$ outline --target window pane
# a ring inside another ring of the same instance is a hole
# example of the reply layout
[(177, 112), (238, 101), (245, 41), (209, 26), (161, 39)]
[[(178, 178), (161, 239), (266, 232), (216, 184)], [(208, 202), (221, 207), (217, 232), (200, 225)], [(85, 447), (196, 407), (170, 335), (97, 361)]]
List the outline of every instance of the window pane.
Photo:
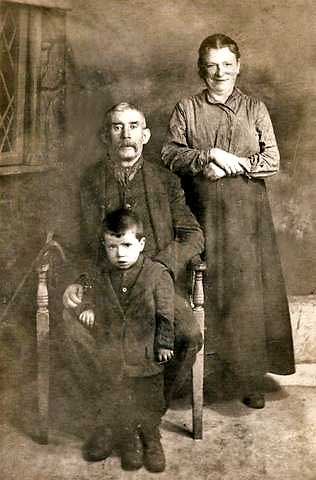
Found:
[(16, 112), (17, 108), (16, 103), (18, 55), (18, 19), (15, 7), (11, 5), (2, 4), (0, 7), (0, 81), (0, 153), (8, 153), (14, 151), (16, 138)]

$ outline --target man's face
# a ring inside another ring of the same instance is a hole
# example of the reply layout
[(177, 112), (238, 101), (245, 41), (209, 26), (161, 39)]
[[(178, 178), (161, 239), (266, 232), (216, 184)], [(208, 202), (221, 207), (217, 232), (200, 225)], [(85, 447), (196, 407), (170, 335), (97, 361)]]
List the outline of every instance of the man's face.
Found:
[(113, 159), (119, 162), (124, 166), (132, 166), (138, 159), (141, 156), (144, 144), (147, 144), (150, 138), (150, 130), (145, 125), (145, 120), (142, 114), (136, 110), (129, 110), (118, 111), (112, 112), (111, 119), (109, 141), (109, 152)]
[(129, 268), (135, 264), (140, 254), (143, 250), (145, 245), (145, 238), (138, 239), (136, 236), (136, 228), (126, 230), (125, 234), (118, 237), (114, 235), (107, 233), (104, 234), (104, 239), (105, 249), (109, 260), (112, 265), (119, 269), (125, 270)]
[(204, 79), (208, 89), (212, 93), (222, 94), (229, 93), (233, 90), (240, 67), (240, 63), (233, 52), (232, 53), (228, 47), (217, 49), (209, 49), (203, 58), (206, 73)]

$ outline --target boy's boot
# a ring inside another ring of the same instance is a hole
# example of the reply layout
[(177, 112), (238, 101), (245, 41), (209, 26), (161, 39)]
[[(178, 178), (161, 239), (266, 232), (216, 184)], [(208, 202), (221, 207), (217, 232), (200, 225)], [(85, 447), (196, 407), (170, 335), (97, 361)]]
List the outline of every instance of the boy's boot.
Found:
[(142, 425), (142, 431), (144, 450), (144, 465), (148, 471), (156, 473), (164, 472), (166, 463), (164, 452), (160, 439), (160, 434), (158, 425)]
[(123, 427), (121, 430), (121, 464), (123, 469), (129, 471), (136, 470), (140, 469), (143, 465), (143, 448), (138, 427), (131, 428), (130, 426), (128, 427)]
[(108, 427), (102, 426), (98, 426), (90, 438), (84, 443), (82, 450), (83, 458), (88, 461), (94, 462), (103, 460), (110, 456), (114, 445), (112, 430)]

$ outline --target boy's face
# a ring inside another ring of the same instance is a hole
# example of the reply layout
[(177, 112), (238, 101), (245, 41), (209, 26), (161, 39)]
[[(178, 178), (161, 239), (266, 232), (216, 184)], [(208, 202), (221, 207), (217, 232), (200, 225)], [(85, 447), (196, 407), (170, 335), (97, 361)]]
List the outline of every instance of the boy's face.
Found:
[(136, 236), (136, 228), (126, 230), (125, 234), (118, 237), (114, 235), (107, 233), (104, 234), (104, 238), (105, 248), (108, 258), (111, 264), (117, 268), (122, 269), (127, 269), (134, 265), (138, 259), (139, 255), (143, 250), (145, 245), (145, 238), (143, 237), (139, 240)]

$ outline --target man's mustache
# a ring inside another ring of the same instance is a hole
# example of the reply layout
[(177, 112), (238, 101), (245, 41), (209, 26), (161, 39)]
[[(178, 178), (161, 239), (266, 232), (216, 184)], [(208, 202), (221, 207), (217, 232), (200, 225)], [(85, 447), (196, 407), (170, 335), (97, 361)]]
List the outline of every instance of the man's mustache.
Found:
[(119, 148), (124, 147), (131, 147), (135, 149), (135, 150), (137, 149), (137, 145), (133, 142), (129, 141), (124, 141), (119, 144)]

